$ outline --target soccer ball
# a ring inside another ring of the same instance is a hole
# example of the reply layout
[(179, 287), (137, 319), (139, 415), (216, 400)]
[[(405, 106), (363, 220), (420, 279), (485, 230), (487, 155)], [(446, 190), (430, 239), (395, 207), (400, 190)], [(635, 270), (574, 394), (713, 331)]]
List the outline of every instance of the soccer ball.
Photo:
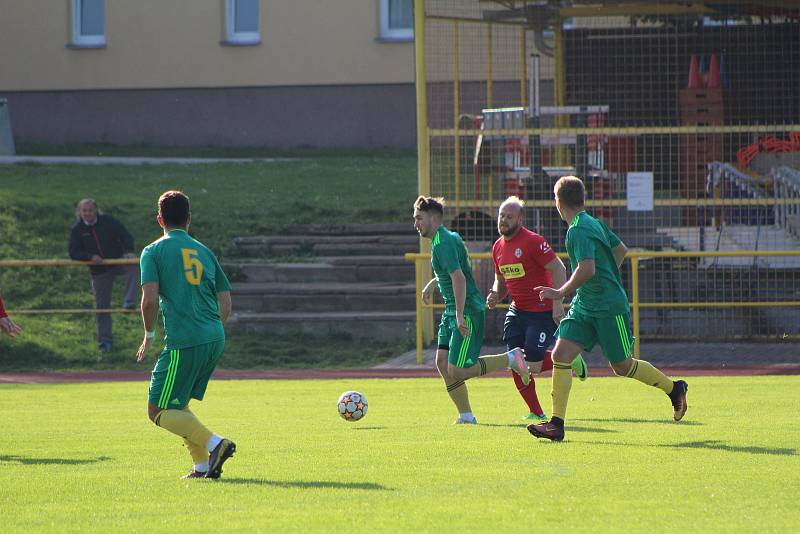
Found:
[(356, 421), (362, 418), (366, 415), (368, 407), (367, 400), (363, 394), (355, 391), (347, 391), (340, 396), (337, 404), (339, 415), (347, 421)]

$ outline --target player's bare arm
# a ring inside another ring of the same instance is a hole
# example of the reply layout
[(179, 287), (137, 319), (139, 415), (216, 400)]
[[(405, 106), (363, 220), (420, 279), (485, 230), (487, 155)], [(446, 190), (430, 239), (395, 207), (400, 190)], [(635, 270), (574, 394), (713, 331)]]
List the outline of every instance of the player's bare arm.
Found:
[(618, 268), (620, 268), (629, 249), (624, 245), (625, 244), (621, 242), (611, 250)]
[(230, 291), (226, 291), (218, 293), (217, 297), (219, 308), (220, 318), (223, 324), (227, 323), (231, 313), (232, 307), (232, 302), (231, 298)]
[(437, 285), (436, 282), (437, 282), (436, 278), (432, 278), (423, 288), (421, 296), (423, 303), (430, 304), (432, 300), (433, 293)]
[(558, 289), (541, 286), (537, 287), (533, 290), (539, 293), (540, 299), (557, 300), (562, 300), (565, 296), (573, 293), (595, 275), (595, 261), (592, 259), (584, 259), (578, 263), (577, 267), (567, 282)]
[[(566, 269), (561, 259), (557, 257), (545, 265), (545, 269), (550, 273), (554, 286), (559, 288), (565, 285), (567, 281)], [(564, 316), (563, 298), (561, 300), (557, 299), (553, 299), (553, 306), (552, 313), (553, 319), (557, 324)]]
[(450, 273), (456, 306), (456, 319), (459, 331), (466, 338), (470, 332), (464, 317), (464, 311), (466, 299), (466, 279), (460, 268)]
[(12, 337), (17, 336), (22, 330), (19, 326), (14, 323), (8, 315), (5, 310), (4, 303), (1, 294), (0, 296), (0, 332), (4, 333)]
[(507, 296), (508, 291), (504, 279), (495, 273), (495, 278), (492, 287), (487, 296), (486, 302), (488, 310), (494, 309), (499, 302)]
[(144, 334), (142, 342), (137, 352), (137, 362), (141, 362), (144, 358), (147, 350), (153, 342), (157, 317), (159, 306), (158, 298), (159, 290), (159, 284), (155, 282), (143, 284), (142, 289), (141, 312), (144, 329)]

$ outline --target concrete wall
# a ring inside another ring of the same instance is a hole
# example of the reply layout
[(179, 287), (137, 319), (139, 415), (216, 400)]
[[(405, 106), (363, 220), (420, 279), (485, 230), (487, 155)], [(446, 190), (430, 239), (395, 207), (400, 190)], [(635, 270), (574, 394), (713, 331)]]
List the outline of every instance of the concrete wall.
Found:
[(8, 97), (13, 130), (17, 142), (34, 142), (58, 144), (103, 143), (117, 144), (246, 146), (389, 147), (411, 148), (415, 146), (415, 96), (413, 84), (382, 84), (378, 85), (178, 89), (158, 89), (75, 91), (0, 92), (0, 96)]
[(225, 0), (105, 0), (106, 47), (101, 49), (73, 49), (70, 45), (71, 0), (0, 0), (0, 96), (8, 98), (16, 143), (35, 142), (61, 144), (90, 143), (235, 146), (262, 145), (278, 146), (411, 147), (415, 146), (414, 59), (412, 42), (382, 42), (379, 38), (379, 0), (265, 0), (260, 3), (260, 44), (252, 46), (223, 46)]

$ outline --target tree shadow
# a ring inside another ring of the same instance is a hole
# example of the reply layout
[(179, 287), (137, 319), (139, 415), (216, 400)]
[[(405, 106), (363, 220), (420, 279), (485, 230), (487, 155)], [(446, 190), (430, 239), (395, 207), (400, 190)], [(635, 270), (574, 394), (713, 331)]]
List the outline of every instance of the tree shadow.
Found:
[(110, 457), (102, 456), (96, 458), (78, 459), (56, 458), (32, 458), (13, 455), (0, 455), (0, 462), (13, 462), (25, 465), (85, 465), (110, 460)]
[[(603, 423), (614, 423), (618, 422), (623, 423), (656, 424), (667, 424), (671, 425), (678, 424), (684, 426), (702, 426), (705, 424), (697, 421), (676, 421), (668, 419), (651, 419), (629, 418), (577, 418), (570, 421), (596, 422)], [(571, 428), (568, 425), (567, 428)]]
[(236, 484), (250, 484), (271, 486), (283, 488), (305, 488), (338, 489), (369, 490), (394, 491), (394, 489), (376, 483), (360, 482), (315, 481), (293, 481), (273, 480), (253, 478), (220, 478), (219, 483)]
[[(592, 433), (617, 433), (620, 431), (611, 429), (589, 427), (573, 426), (568, 424), (564, 427), (568, 431)], [(526, 429), (529, 423), (511, 424), (500, 424), (482, 423), (477, 426), (494, 427), (519, 428)]]
[(659, 447), (676, 448), (683, 448), (720, 450), (728, 452), (755, 454), (762, 454), (786, 456), (792, 456), (797, 455), (797, 450), (793, 448), (781, 448), (753, 446), (733, 446), (719, 440), (704, 440), (702, 441), (688, 442), (673, 444), (667, 444), (659, 445)]
[(640, 448), (647, 447), (689, 449), (697, 449), (716, 450), (733, 453), (756, 454), (762, 454), (784, 456), (793, 456), (797, 455), (797, 449), (791, 448), (783, 448), (752, 446), (739, 446), (731, 445), (719, 440), (704, 440), (691, 442), (658, 444), (654, 445), (619, 442), (599, 441), (577, 441), (577, 443), (582, 443), (596, 445), (605, 445)]

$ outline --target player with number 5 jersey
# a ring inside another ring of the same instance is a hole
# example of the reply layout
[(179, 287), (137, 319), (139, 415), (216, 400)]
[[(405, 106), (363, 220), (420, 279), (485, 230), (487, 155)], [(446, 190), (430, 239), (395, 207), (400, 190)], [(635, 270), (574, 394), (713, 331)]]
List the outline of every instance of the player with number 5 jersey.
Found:
[(229, 317), (231, 308), (230, 284), (213, 252), (187, 233), (191, 217), (189, 198), (179, 191), (168, 191), (159, 198), (158, 222), (165, 234), (142, 251), (140, 262), (143, 294), (141, 306), (145, 332), (142, 344), (137, 355), (137, 361), (141, 361), (155, 336), (155, 323), (159, 308), (163, 317), (165, 345), (153, 369), (148, 398), (149, 417), (156, 425), (182, 437), (194, 463), (194, 468), (185, 478), (220, 478), (223, 463), (235, 452), (235, 443), (208, 430), (187, 407), (191, 399), (202, 400), (209, 380), (223, 352), (225, 341), (223, 323)]

